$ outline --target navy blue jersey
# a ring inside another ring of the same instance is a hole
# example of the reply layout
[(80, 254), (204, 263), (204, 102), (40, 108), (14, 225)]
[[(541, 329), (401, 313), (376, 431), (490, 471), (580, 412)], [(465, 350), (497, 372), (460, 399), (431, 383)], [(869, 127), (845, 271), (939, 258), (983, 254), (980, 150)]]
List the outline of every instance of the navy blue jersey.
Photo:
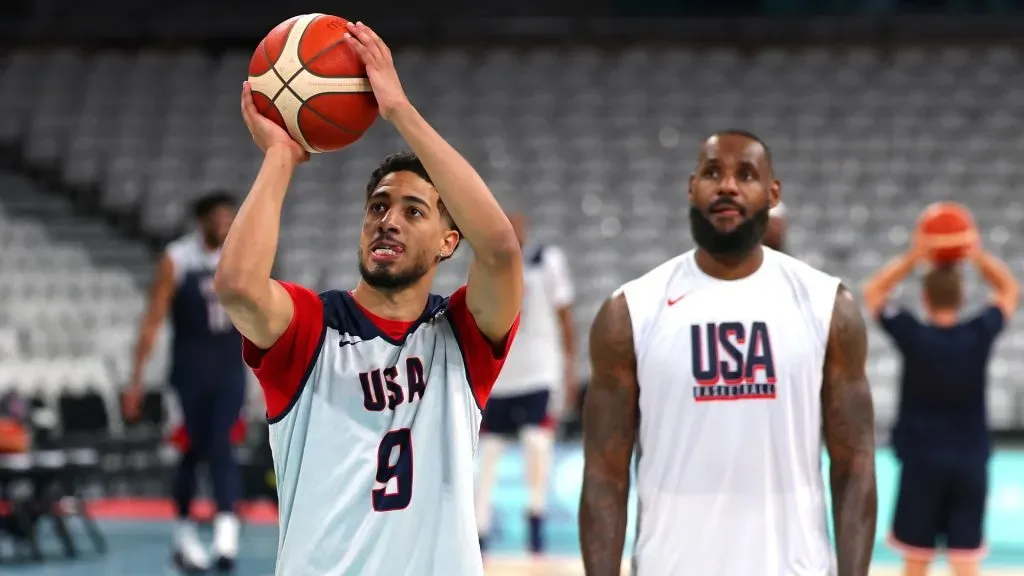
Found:
[(881, 314), (881, 323), (900, 351), (903, 359), (899, 410), (893, 436), (893, 444), (900, 459), (954, 462), (979, 462), (987, 459), (991, 449), (987, 418), (987, 368), (994, 342), (1004, 325), (1004, 315), (998, 307), (989, 306), (976, 316), (950, 327), (941, 327), (924, 324), (903, 308), (887, 307)]
[(241, 354), (241, 337), (220, 305), (213, 289), (213, 279), (220, 251), (208, 251), (198, 235), (190, 235), (173, 242), (167, 250), (173, 263), (176, 288), (170, 312), (173, 333), (170, 383), (176, 387), (203, 382), (219, 383), (228, 382), (245, 385), (245, 369)]

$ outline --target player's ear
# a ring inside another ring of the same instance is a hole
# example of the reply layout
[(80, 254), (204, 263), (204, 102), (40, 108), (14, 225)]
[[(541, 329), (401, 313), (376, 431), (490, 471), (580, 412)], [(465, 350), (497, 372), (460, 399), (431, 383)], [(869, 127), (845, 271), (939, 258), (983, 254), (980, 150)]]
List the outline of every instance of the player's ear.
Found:
[(778, 205), (781, 200), (781, 182), (778, 180), (772, 180), (771, 184), (769, 188), (769, 207), (774, 208)]
[(461, 240), (461, 233), (456, 229), (448, 229), (443, 236), (441, 245), (438, 254), (438, 262), (443, 261), (451, 257), (457, 248), (459, 243)]

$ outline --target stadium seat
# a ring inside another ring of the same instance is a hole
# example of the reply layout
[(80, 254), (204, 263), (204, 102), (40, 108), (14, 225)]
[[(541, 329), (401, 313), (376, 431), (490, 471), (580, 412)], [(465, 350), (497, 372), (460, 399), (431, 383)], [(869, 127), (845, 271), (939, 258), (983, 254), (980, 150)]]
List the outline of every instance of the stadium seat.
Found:
[[(857, 287), (864, 277), (907, 244), (916, 215), (928, 201), (968, 198), (988, 246), (1024, 277), (1024, 250), (1014, 239), (1024, 230), (1024, 206), (1017, 199), (1024, 139), (1011, 127), (1024, 108), (1021, 49), (1011, 46), (875, 49), (775, 48), (763, 51), (652, 46), (605, 50), (589, 47), (494, 48), (483, 50), (409, 48), (396, 51), (395, 59), (411, 99), (480, 171), (505, 207), (529, 213), (535, 239), (563, 245), (577, 283), (576, 327), (583, 340), (597, 307), (617, 286), (693, 245), (687, 232), (686, 181), (703, 135), (727, 126), (750, 129), (768, 140), (790, 214), (789, 252)], [(110, 215), (139, 215), (144, 230), (160, 238), (187, 225), (184, 205), (212, 186), (243, 192), (261, 162), (237, 113), (238, 86), (250, 54), (234, 51), (212, 55), (193, 50), (93, 51), (34, 49), (7, 53), (0, 82), (0, 105), (13, 112), (0, 120), (0, 141), (21, 145), (29, 163), (52, 170), (69, 186), (97, 191), (100, 207)], [(39, 368), (36, 358), (95, 358), (107, 391), (123, 386), (152, 260), (142, 248), (76, 217), (69, 207), (23, 178), (0, 177), (0, 268), (19, 271), (0, 280), (0, 363), (18, 362), (21, 379), (52, 387), (76, 375)], [(282, 219), (276, 276), (322, 288), (352, 285), (358, 278), (355, 258), (365, 178), (385, 154), (403, 146), (398, 135), (380, 121), (354, 146), (338, 154), (317, 156), (296, 173)], [(882, 427), (894, 418), (898, 367), (889, 364), (893, 348), (875, 328), (871, 337), (872, 377)], [(993, 368), (992, 420), (1000, 426), (1023, 425), (1024, 384), (1010, 372)], [(464, 248), (438, 272), (434, 290), (448, 292), (464, 279), (470, 252)], [(996, 355), (1009, 362), (1024, 361), (1024, 322), (1011, 322)], [(147, 382), (161, 383), (166, 371), (166, 337), (146, 375)], [(982, 282), (970, 274), (967, 297), (972, 308), (986, 301)], [(918, 309), (916, 290), (906, 290), (900, 299)], [(459, 91), (449, 90), (447, 78), (460, 78)], [(579, 372), (585, 376), (589, 367), (581, 353)]]

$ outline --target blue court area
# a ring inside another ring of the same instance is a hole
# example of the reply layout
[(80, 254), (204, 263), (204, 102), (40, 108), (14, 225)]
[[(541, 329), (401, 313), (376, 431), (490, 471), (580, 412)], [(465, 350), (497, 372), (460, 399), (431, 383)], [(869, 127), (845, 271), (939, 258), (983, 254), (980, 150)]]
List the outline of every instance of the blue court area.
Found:
[[(88, 576), (133, 576), (174, 574), (167, 564), (171, 525), (165, 522), (104, 521), (103, 526), (109, 538), (111, 552), (103, 557), (88, 557), (76, 561), (54, 560), (40, 566), (20, 567), (0, 565), (0, 573), (7, 575)], [(986, 533), (992, 553), (986, 566), (993, 570), (1024, 569), (1024, 452), (999, 452), (991, 463), (991, 486)], [(578, 557), (576, 512), (582, 475), (582, 456), (577, 446), (566, 446), (559, 450), (552, 485), (550, 522), (548, 532), (551, 555), (566, 558)], [(526, 534), (524, 507), (527, 498), (519, 453), (510, 450), (500, 465), (498, 490), (495, 496), (496, 529), (493, 535), (495, 554), (507, 559), (520, 555), (525, 548)], [(271, 526), (246, 526), (244, 532), (238, 576), (262, 576), (272, 574), (277, 531)], [(891, 517), (897, 481), (896, 464), (890, 453), (882, 452), (878, 462), (880, 509), (879, 543), (876, 549), (876, 565), (880, 568), (895, 567), (898, 559), (881, 541), (887, 531)], [(54, 538), (46, 538), (49, 549), (56, 558), (60, 550)], [(492, 570), (496, 574), (539, 573), (505, 569)], [(632, 525), (627, 533), (633, 534)]]

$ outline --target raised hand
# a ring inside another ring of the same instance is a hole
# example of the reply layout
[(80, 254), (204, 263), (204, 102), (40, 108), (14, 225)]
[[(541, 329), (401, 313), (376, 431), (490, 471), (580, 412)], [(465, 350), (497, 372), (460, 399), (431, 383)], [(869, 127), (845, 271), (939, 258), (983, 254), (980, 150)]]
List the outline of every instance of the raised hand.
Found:
[(280, 147), (289, 151), (291, 157), (297, 164), (309, 160), (309, 155), (288, 133), (285, 129), (258, 112), (252, 99), (251, 89), (248, 82), (244, 82), (241, 97), (241, 108), (242, 116), (255, 144), (265, 153), (272, 148)]
[(366, 67), (368, 77), (382, 117), (389, 121), (393, 112), (409, 105), (409, 101), (402, 87), (395, 67), (390, 49), (371, 28), (359, 22), (349, 22), (346, 40), (361, 59)]

